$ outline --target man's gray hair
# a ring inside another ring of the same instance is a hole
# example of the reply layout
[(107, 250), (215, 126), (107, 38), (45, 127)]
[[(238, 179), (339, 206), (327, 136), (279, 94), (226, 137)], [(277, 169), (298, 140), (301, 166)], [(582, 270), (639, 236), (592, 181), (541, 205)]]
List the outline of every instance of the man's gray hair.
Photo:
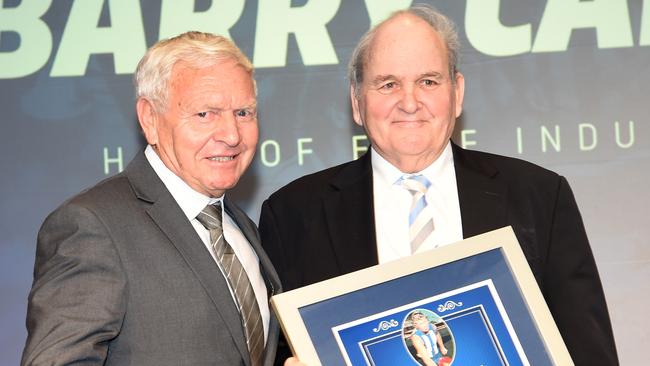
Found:
[(351, 84), (354, 88), (356, 97), (360, 97), (360, 88), (363, 81), (364, 73), (364, 69), (368, 61), (369, 50), (378, 28), (386, 22), (398, 16), (409, 14), (421, 19), (431, 26), (435, 31), (439, 33), (447, 49), (449, 74), (452, 84), (455, 84), (455, 76), (457, 69), (458, 57), (460, 45), (455, 25), (453, 21), (428, 4), (418, 4), (406, 9), (397, 11), (393, 13), (385, 20), (375, 26), (364, 34), (353, 51), (348, 67), (348, 77)]
[(162, 112), (166, 109), (169, 89), (169, 83), (173, 66), (180, 62), (184, 62), (193, 68), (202, 68), (212, 66), (218, 63), (230, 60), (241, 66), (253, 79), (253, 66), (243, 52), (230, 40), (221, 36), (202, 32), (190, 31), (169, 39), (160, 41), (150, 48), (138, 64), (134, 77), (135, 90), (137, 98), (146, 98), (152, 103), (157, 112)]

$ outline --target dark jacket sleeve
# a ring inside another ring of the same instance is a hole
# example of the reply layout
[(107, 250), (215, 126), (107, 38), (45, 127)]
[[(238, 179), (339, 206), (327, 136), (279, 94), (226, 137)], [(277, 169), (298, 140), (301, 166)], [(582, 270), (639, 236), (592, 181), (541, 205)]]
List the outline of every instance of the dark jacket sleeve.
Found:
[[(259, 229), (262, 245), (265, 251), (269, 257), (277, 272), (280, 278), (280, 281), (285, 287), (287, 279), (287, 273), (286, 260), (282, 246), (282, 240), (280, 236), (280, 230), (277, 225), (273, 210), (268, 200), (263, 203), (260, 216), (259, 225)], [(282, 366), (285, 360), (293, 355), (283, 333), (280, 332), (275, 360), (275, 366)]]
[(565, 178), (561, 177), (558, 184), (549, 244), (543, 279), (543, 288), (544, 296), (567, 346), (576, 365), (618, 365), (616, 349), (604, 294), (594, 259), (574, 196)]

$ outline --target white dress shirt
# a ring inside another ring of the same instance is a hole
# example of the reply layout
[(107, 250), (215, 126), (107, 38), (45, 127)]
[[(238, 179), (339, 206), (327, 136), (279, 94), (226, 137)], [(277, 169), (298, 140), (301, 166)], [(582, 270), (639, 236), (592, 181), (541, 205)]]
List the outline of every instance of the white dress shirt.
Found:
[[(405, 174), (386, 160), (371, 147), (371, 161), (373, 172), (374, 213), (379, 264), (411, 255), (408, 219), (412, 201), (412, 196), (410, 192), (397, 182)], [(417, 253), (461, 240), (463, 239), (461, 215), (451, 145), (449, 142), (439, 158), (422, 171), (408, 175), (423, 174), (432, 183), (425, 196), (433, 216), (434, 230), (427, 240), (418, 248)]]
[[(194, 228), (215, 261), (215, 266), (221, 267), (217, 265), (215, 256), (210, 246), (210, 238), (209, 231), (195, 218), (207, 205), (221, 201), (224, 237), (230, 245), (244, 268), (252, 285), (260, 310), (264, 328), (265, 342), (267, 338), (270, 315), (268, 304), (268, 299), (266, 286), (260, 271), (259, 260), (255, 252), (246, 238), (233, 220), (224, 210), (223, 197), (215, 198), (206, 196), (196, 191), (170, 170), (164, 164), (150, 144), (145, 150), (145, 155), (148, 161), (180, 207)], [(234, 301), (234, 295), (232, 287), (230, 291)]]

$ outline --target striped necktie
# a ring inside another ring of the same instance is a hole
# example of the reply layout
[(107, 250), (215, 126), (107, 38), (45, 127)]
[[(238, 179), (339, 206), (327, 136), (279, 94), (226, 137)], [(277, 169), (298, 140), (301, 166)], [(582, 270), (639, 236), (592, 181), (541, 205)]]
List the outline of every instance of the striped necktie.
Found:
[(197, 215), (197, 219), (210, 233), (210, 245), (220, 267), (225, 275), (229, 285), (233, 292), (241, 318), (246, 337), (247, 344), (253, 366), (261, 365), (264, 348), (264, 331), (258, 303), (250, 281), (241, 263), (230, 245), (225, 239), (223, 235), (221, 203), (217, 201), (216, 205), (208, 205)]
[(431, 183), (424, 175), (405, 175), (397, 182), (412, 194), (412, 202), (409, 214), (409, 236), (411, 248), (411, 253), (415, 253), (420, 246), (425, 242), (434, 229), (434, 224), (432, 215), (430, 209), (427, 204), (426, 193)]

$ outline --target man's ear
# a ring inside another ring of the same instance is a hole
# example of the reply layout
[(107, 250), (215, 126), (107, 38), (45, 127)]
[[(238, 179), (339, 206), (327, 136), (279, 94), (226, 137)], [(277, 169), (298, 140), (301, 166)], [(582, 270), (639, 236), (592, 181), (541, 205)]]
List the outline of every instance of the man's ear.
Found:
[(464, 77), (460, 72), (456, 72), (455, 78), (456, 84), (454, 93), (455, 97), (455, 115), (457, 119), (462, 112), (463, 107), (464, 93), (465, 86)]
[(141, 97), (136, 101), (136, 109), (138, 120), (147, 141), (151, 145), (158, 145), (158, 115), (151, 101)]
[(354, 122), (360, 126), (363, 126), (363, 122), (362, 122), (360, 110), (359, 106), (359, 102), (355, 94), (355, 89), (351, 84), (350, 89), (350, 97), (352, 108)]

